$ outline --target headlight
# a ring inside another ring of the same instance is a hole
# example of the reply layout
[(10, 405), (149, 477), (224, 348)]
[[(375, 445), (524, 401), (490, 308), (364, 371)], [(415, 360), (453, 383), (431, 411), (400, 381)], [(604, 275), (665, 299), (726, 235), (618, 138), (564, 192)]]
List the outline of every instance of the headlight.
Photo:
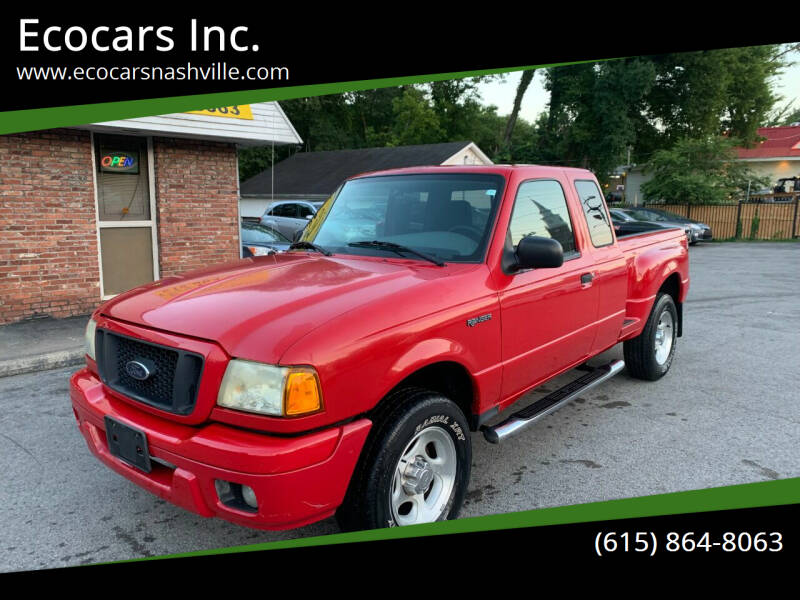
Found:
[(307, 367), (281, 367), (240, 359), (232, 359), (228, 365), (218, 395), (217, 404), (232, 409), (275, 416), (297, 416), (317, 412), (322, 409), (322, 398), (318, 378), (314, 370)]
[(97, 323), (93, 318), (90, 318), (85, 329), (85, 352), (92, 360), (96, 360), (95, 353), (95, 338)]

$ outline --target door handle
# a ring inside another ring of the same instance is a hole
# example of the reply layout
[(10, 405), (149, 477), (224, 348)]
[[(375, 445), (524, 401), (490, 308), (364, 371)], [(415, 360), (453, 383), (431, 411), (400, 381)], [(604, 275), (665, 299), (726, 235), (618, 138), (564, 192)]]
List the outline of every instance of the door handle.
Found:
[(591, 284), (594, 278), (594, 274), (590, 272), (591, 273), (585, 273), (581, 275), (581, 283), (582, 285), (586, 285)]

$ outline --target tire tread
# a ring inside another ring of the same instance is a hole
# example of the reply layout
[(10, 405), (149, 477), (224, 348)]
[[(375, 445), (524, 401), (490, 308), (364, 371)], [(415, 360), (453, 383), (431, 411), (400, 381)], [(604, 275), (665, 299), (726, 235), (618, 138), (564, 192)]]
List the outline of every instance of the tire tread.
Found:
[[(665, 296), (669, 298), (674, 310), (673, 316), (676, 316), (677, 311), (671, 296), (661, 291), (655, 299), (653, 307), (643, 330), (637, 337), (627, 340), (623, 344), (623, 351), (625, 363), (628, 372), (633, 378), (654, 381), (665, 375), (671, 365), (672, 357), (670, 357), (666, 371), (662, 370), (655, 362), (653, 354), (653, 340), (654, 330), (657, 326), (657, 320), (664, 308), (660, 306)], [(673, 355), (675, 346), (673, 346)]]
[[(381, 459), (379, 449), (385, 446), (389, 440), (387, 439), (397, 423), (413, 406), (426, 400), (448, 400), (459, 413), (461, 412), (457, 405), (437, 392), (417, 387), (404, 387), (392, 393), (384, 399), (371, 416), (374, 425), (361, 452), (361, 456), (351, 479), (344, 501), (336, 513), (337, 522), (343, 531), (352, 531), (381, 525), (367, 522), (364, 515), (368, 514), (369, 495), (368, 490), (369, 479), (374, 467)], [(467, 427), (465, 434), (470, 435)], [(469, 469), (469, 462), (465, 468)]]

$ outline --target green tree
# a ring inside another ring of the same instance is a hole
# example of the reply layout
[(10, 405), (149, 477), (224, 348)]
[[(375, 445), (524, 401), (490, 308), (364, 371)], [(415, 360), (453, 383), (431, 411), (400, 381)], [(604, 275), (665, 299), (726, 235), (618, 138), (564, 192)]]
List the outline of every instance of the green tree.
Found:
[[(437, 82), (416, 86), (402, 86), (283, 101), (281, 105), (303, 140), (302, 149), (291, 146), (276, 146), (273, 152), (276, 163), (298, 151), (314, 151), (421, 144), (448, 141), (472, 140), (488, 150), (495, 146), (503, 128), (497, 124), (496, 108), (481, 105), (478, 84), (501, 76), (483, 76)], [(273, 149), (269, 147), (244, 148), (239, 151), (240, 179), (246, 179), (269, 167), (272, 163)], [(493, 145), (484, 146), (488, 141)]]
[(726, 134), (748, 146), (757, 140), (756, 130), (765, 122), (777, 99), (771, 90), (771, 80), (785, 64), (779, 45), (768, 45), (663, 55), (650, 58), (655, 66), (655, 81), (646, 98), (646, 116), (644, 127), (650, 131), (641, 135), (636, 154), (640, 158), (660, 149), (671, 147), (678, 138)]
[(542, 160), (548, 163), (591, 168), (600, 176), (626, 159), (628, 146), (633, 149), (632, 162), (645, 163), (655, 151), (672, 147), (679, 138), (726, 134), (746, 145), (757, 142), (757, 128), (763, 125), (777, 99), (770, 89), (771, 80), (785, 64), (783, 47), (772, 45), (663, 55), (551, 68), (546, 71), (545, 87), (550, 93), (548, 112), (539, 127)]
[(775, 57), (779, 50), (779, 46), (758, 46), (745, 48), (734, 48), (723, 52), (728, 79), (727, 83), (723, 113), (721, 120), (722, 127), (730, 137), (739, 139), (745, 146), (752, 146), (758, 139), (757, 131), (778, 99), (771, 89), (771, 80), (779, 71), (783, 63)]
[(661, 200), (667, 202), (695, 204), (726, 203), (742, 197), (749, 184), (753, 187), (766, 185), (767, 181), (757, 176), (741, 161), (737, 160), (734, 148), (739, 142), (720, 136), (705, 136), (701, 138), (680, 138), (672, 148), (657, 151), (646, 165), (645, 173), (652, 173), (653, 178), (641, 186), (646, 200)]
[(536, 69), (529, 69), (522, 72), (516, 91), (512, 111), (509, 116), (506, 125), (501, 147), (504, 150), (510, 147), (513, 134), (518, 118), (521, 107), (522, 100), (535, 74)]
[(545, 86), (552, 93), (542, 136), (545, 162), (590, 168), (599, 174), (604, 174), (622, 161), (628, 147), (636, 142), (637, 126), (641, 119), (644, 99), (652, 84), (654, 73), (653, 65), (645, 59), (636, 58), (595, 64), (584, 64), (548, 69)]
[(391, 134), (385, 145), (395, 146), (434, 143), (446, 140), (446, 135), (439, 122), (439, 118), (422, 90), (412, 87), (407, 87), (402, 94), (393, 100), (391, 124)]
[(350, 92), (343, 95), (347, 109), (351, 114), (352, 133), (354, 148), (383, 146), (390, 142), (393, 118), (395, 113), (395, 103), (402, 95), (405, 88), (397, 87), (391, 87), (372, 90)]
[[(344, 94), (331, 95), (287, 100), (280, 103), (292, 123), (303, 141), (302, 149), (306, 151), (329, 150), (353, 147), (359, 147), (359, 135), (355, 133), (357, 126), (356, 115)], [(239, 174), (242, 181), (266, 169), (272, 164), (273, 148), (269, 146), (243, 148), (239, 150)], [(279, 145), (274, 148), (275, 163), (282, 160), (298, 150), (295, 146)]]
[(788, 126), (792, 124), (792, 123), (796, 123), (800, 122), (800, 108), (798, 108), (793, 111), (789, 113), (783, 118), (779, 124), (782, 126)]

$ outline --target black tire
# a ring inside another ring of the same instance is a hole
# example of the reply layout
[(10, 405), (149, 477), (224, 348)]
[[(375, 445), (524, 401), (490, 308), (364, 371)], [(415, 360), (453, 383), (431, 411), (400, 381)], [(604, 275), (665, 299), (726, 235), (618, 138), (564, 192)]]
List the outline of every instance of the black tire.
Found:
[[(350, 483), (344, 502), (337, 512), (338, 525), (345, 531), (390, 527), (401, 525), (395, 517), (392, 500), (394, 478), (403, 453), (412, 442), (424, 436), (440, 437), (447, 454), (454, 450), (456, 461), (451, 492), (447, 496), (442, 492), (436, 495), (435, 512), (441, 507), (441, 513), (436, 520), (447, 520), (456, 518), (462, 506), (469, 481), (471, 466), (471, 442), (469, 428), (464, 414), (454, 402), (436, 392), (415, 388), (405, 388), (386, 398), (382, 404), (383, 408), (374, 418), (374, 424)], [(427, 489), (432, 501), (437, 480), (435, 476)], [(440, 490), (448, 489), (439, 477)], [(452, 440), (452, 448), (446, 440)]]
[[(669, 370), (673, 360), (676, 346), (678, 321), (677, 308), (671, 295), (661, 292), (656, 298), (653, 307), (643, 330), (638, 337), (623, 342), (623, 350), (626, 367), (630, 375), (639, 379), (654, 381), (664, 376)], [(656, 342), (659, 323), (666, 312), (671, 318), (672, 326), (670, 330), (671, 340), (670, 348), (665, 360), (659, 361), (657, 357)]]

